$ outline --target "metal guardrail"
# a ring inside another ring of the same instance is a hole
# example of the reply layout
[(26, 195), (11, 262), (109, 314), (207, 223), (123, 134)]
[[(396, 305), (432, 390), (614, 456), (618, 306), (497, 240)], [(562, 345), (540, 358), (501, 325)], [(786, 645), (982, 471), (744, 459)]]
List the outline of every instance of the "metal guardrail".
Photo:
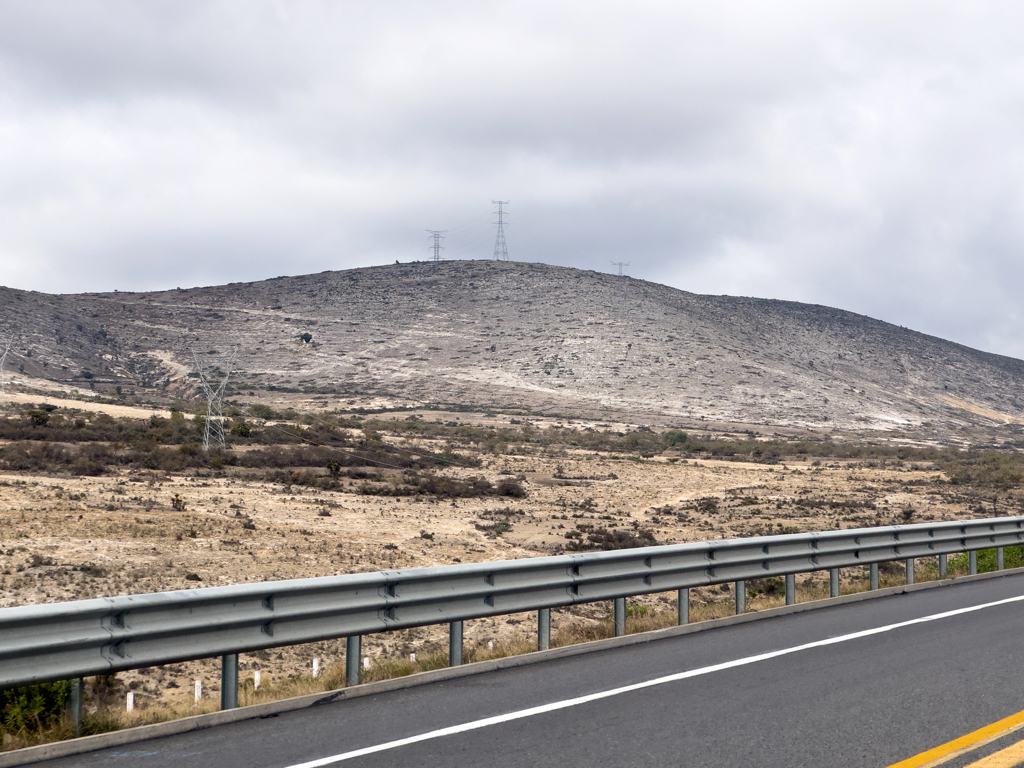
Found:
[(361, 635), (439, 623), (451, 623), (451, 663), (461, 663), (462, 620), (527, 611), (538, 611), (538, 647), (547, 648), (550, 634), (550, 607), (613, 599), (616, 635), (625, 632), (624, 597), (679, 589), (679, 622), (688, 621), (688, 588), (736, 582), (736, 612), (744, 611), (745, 580), (785, 575), (787, 602), (795, 601), (795, 574), (826, 569), (831, 571), (831, 594), (839, 594), (839, 568), (869, 565), (871, 588), (878, 588), (878, 562), (906, 559), (908, 580), (913, 581), (913, 559), (939, 555), (940, 575), (945, 575), (946, 554), (970, 551), (971, 572), (976, 572), (976, 549), (997, 548), (998, 567), (1002, 567), (1002, 547), (1024, 543), (1024, 516), (712, 541), (614, 551), (207, 588), (0, 609), (0, 688), (219, 656), (224, 658), (223, 706), (237, 706), (237, 653), (343, 637), (348, 637), (348, 681), (358, 682)]

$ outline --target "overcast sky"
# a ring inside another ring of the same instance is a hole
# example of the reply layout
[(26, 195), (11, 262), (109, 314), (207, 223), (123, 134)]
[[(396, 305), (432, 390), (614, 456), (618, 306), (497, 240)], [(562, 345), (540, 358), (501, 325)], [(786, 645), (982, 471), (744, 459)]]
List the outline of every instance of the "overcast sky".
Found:
[(1020, 307), (1024, 260), (1024, 4), (1017, 2), (617, 2), (344, 2), (5, 0), (0, 4), (0, 284), (45, 291), (140, 290), (219, 283), (429, 258), (427, 228), (447, 229), (447, 257), (490, 258), (494, 247), (493, 199), (509, 200), (508, 246), (510, 258), (607, 271), (623, 260), (630, 275), (692, 291), (790, 299), (841, 307), (1001, 354), (1024, 357), (1024, 314)]

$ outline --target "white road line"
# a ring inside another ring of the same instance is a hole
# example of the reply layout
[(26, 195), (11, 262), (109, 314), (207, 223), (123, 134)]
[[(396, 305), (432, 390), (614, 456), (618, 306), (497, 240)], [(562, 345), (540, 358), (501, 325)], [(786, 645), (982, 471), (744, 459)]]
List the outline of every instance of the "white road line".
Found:
[(286, 768), (318, 768), (340, 762), (421, 742), (453, 735), (576, 706), (652, 687), (718, 672), (812, 649), (842, 643), (915, 625), (926, 623), (1012, 603), (1024, 601), (1024, 595), (935, 614), (906, 621), (838, 636), (661, 677), (638, 683), (477, 720), (355, 750), (288, 766)]

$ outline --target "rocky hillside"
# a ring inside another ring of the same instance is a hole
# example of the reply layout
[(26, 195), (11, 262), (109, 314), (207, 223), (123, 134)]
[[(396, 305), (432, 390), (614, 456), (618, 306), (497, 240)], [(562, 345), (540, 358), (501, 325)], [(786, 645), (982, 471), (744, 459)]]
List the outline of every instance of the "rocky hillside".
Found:
[(0, 331), (18, 334), (13, 366), (29, 375), (85, 383), (100, 391), (121, 387), (178, 397), (194, 392), (192, 350), (212, 364), (237, 347), (236, 395), (276, 388), (316, 394), (330, 408), (368, 394), (411, 405), (430, 401), (598, 414), (605, 407), (672, 418), (847, 429), (939, 429), (1024, 423), (1024, 362), (982, 352), (845, 311), (784, 301), (698, 295), (635, 279), (538, 264), (459, 261), (405, 264), (165, 292), (51, 295), (0, 288)]

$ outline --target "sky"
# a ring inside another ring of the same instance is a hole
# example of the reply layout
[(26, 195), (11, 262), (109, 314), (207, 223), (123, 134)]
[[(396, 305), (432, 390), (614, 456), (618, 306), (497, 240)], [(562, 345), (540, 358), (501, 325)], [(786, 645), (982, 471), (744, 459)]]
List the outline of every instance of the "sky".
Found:
[(509, 200), (506, 234), (510, 259), (614, 272), (622, 261), (628, 275), (696, 292), (787, 299), (843, 308), (996, 353), (1024, 358), (1024, 314), (1020, 307), (1024, 260), (1024, 4), (1008, 2), (791, 2), (601, 2), (379, 2), (236, 0), (5, 0), (0, 6), (0, 285), (43, 291), (151, 290), (242, 281), (431, 258), (429, 229), (445, 230), (445, 258), (492, 258), (496, 200)]

